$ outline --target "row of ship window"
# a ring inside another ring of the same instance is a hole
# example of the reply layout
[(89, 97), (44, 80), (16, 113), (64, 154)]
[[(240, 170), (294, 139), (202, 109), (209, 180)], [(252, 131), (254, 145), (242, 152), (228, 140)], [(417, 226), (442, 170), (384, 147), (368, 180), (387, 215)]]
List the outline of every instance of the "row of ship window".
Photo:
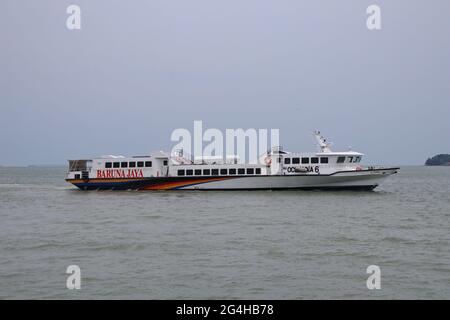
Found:
[(184, 170), (184, 169), (177, 170), (177, 175), (180, 176), (199, 176), (203, 175), (208, 176), (213, 175), (235, 175), (237, 174), (242, 175), (246, 174), (251, 175), (260, 175), (261, 173), (261, 168), (241, 168), (235, 169), (237, 168), (233, 168), (229, 169), (188, 169)]
[[(310, 164), (315, 164), (319, 163), (319, 157), (314, 157), (308, 158), (310, 157), (306, 157), (298, 158), (300, 157), (295, 157), (293, 158), (284, 158), (284, 164), (299, 164), (301, 158), (301, 163), (303, 164), (307, 164), (312, 163)], [(326, 164), (327, 162), (328, 164), (328, 157), (320, 157), (320, 163)]]
[(138, 161), (136, 162), (105, 162), (105, 168), (122, 168), (147, 167), (152, 167), (152, 161)]
[(346, 156), (348, 157), (343, 156), (339, 156), (337, 160), (337, 163), (344, 163), (347, 157), (349, 163), (356, 163), (361, 161), (361, 156)]
[[(319, 163), (324, 164), (329, 164), (328, 157), (301, 157), (303, 158), (296, 157), (292, 157), (294, 158), (284, 158), (284, 164), (311, 164), (317, 164)], [(353, 163), (360, 162), (361, 160), (361, 156), (349, 156), (347, 157), (343, 156), (339, 156), (337, 159), (337, 163), (344, 163), (346, 159), (347, 158), (348, 158), (348, 162)]]

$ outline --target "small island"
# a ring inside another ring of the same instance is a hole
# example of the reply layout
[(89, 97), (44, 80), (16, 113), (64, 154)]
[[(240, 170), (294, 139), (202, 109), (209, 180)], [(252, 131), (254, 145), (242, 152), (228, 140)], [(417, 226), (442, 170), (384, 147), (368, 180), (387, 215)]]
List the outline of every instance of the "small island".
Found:
[(431, 158), (428, 158), (426, 162), (425, 163), (426, 166), (450, 166), (450, 154), (438, 154)]

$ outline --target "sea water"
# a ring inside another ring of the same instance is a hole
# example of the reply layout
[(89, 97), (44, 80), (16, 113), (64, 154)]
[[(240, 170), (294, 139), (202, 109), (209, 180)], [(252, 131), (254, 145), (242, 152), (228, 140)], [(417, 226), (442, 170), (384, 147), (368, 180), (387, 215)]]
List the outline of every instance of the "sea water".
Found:
[[(80, 191), (64, 181), (66, 168), (0, 168), (0, 299), (9, 299), (279, 299), (372, 299), (391, 298), (450, 299), (450, 167), (403, 167), (373, 192), (281, 191), (87, 191)], [(380, 267), (381, 290), (367, 288), (367, 267), (372, 265)], [(67, 267), (75, 264), (80, 270), (81, 289), (67, 289)]]

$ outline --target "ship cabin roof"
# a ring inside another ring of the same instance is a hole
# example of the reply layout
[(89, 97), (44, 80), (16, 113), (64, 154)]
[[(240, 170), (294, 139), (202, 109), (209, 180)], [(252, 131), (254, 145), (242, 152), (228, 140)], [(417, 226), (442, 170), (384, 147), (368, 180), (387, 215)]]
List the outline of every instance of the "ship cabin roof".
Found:
[(365, 154), (354, 151), (347, 151), (343, 152), (322, 152), (316, 153), (316, 155), (321, 156), (362, 156)]
[(285, 152), (286, 157), (287, 156), (314, 156), (323, 157), (342, 156), (362, 156), (365, 154), (354, 151), (347, 151), (343, 152), (317, 152), (301, 153), (289, 152)]

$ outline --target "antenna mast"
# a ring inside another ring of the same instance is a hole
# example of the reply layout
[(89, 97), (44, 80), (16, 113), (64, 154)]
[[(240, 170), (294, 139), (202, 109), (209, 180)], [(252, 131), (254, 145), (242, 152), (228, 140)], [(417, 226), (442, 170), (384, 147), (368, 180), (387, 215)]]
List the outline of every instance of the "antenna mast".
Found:
[(326, 141), (326, 139), (321, 135), (320, 131), (316, 131), (315, 130), (314, 135), (320, 148), (320, 152), (324, 153), (331, 152), (332, 152), (330, 148), (332, 144), (332, 143)]

